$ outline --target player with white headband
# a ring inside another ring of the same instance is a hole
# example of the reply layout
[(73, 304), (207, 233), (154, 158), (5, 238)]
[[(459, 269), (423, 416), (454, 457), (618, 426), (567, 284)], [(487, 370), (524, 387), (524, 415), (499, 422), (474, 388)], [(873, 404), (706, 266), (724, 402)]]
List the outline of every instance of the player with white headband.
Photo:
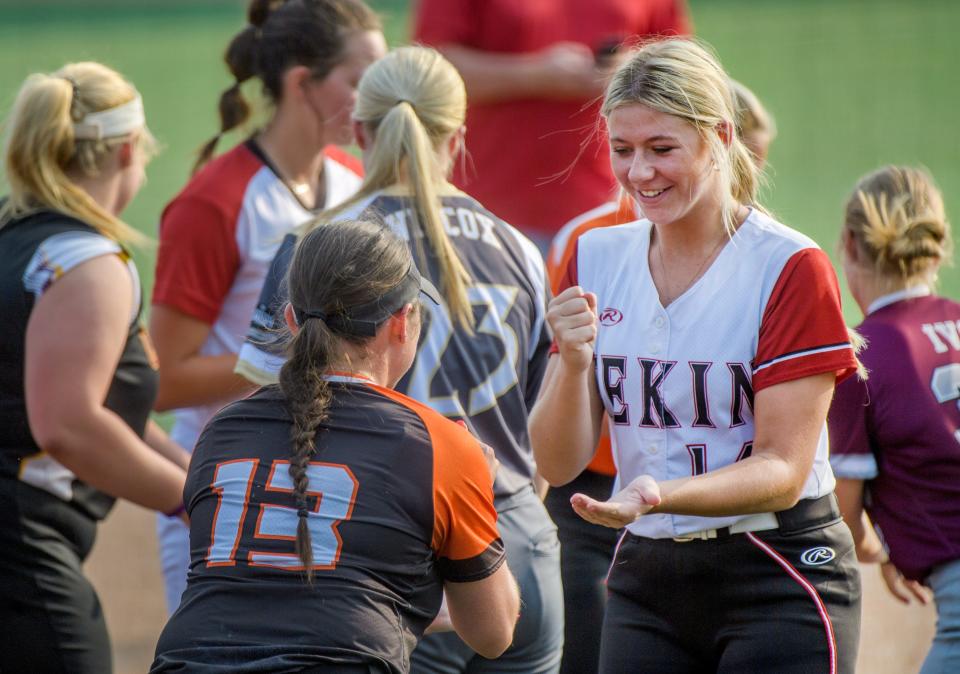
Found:
[(106, 110), (87, 113), (80, 121), (73, 124), (75, 138), (82, 140), (98, 140), (123, 136), (143, 128), (145, 124), (145, 119), (142, 99), (139, 94), (127, 102)]
[(119, 497), (175, 517), (182, 515), (182, 494), (188, 457), (149, 417), (157, 385), (156, 360), (140, 321), (141, 301), (138, 275), (126, 246), (144, 238), (118, 218), (142, 184), (145, 163), (154, 143), (145, 125), (142, 101), (133, 86), (117, 73), (98, 63), (75, 63), (52, 74), (33, 74), (22, 87), (9, 120), (5, 157), (10, 193), (0, 206), (0, 246), (4, 260), (0, 273), (0, 312), (6, 325), (0, 336), (0, 613), (0, 672), (111, 672), (110, 643), (96, 592), (83, 573), (82, 563), (93, 545), (97, 524)]

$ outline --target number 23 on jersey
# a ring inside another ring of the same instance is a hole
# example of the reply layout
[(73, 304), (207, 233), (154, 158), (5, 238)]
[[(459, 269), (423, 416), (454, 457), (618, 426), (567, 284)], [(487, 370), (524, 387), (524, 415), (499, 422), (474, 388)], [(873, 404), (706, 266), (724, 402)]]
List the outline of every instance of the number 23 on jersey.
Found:
[[(307, 515), (315, 570), (335, 569), (340, 556), (342, 542), (338, 529), (339, 523), (351, 517), (359, 485), (351, 470), (345, 465), (311, 461), (306, 472), (309, 481), (307, 490), (308, 506), (313, 503)], [(250, 499), (255, 475), (260, 463), (260, 459), (240, 459), (217, 464), (211, 488), (218, 500), (211, 528), (211, 540), (205, 560), (207, 567), (234, 566), (246, 518), (250, 509)], [(259, 513), (245, 562), (250, 565), (294, 571), (303, 570), (303, 565), (293, 549), (298, 522), (297, 509), (286, 506), (261, 503), (253, 506)], [(293, 494), (295, 488), (289, 472), (290, 462), (278, 460), (273, 462), (263, 493)], [(255, 549), (257, 540), (290, 541), (290, 552), (260, 551)]]

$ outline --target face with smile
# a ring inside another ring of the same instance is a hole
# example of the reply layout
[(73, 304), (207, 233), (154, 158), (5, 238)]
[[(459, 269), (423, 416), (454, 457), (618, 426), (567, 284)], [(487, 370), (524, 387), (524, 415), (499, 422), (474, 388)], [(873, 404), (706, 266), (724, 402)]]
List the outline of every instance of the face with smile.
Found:
[(660, 226), (719, 222), (722, 206), (722, 189), (718, 171), (713, 170), (713, 163), (709, 147), (695, 127), (681, 118), (658, 111), (638, 102), (614, 108), (607, 119), (610, 140), (612, 169), (622, 187), (638, 204), (645, 218)]
[(378, 31), (364, 31), (346, 37), (343, 60), (337, 65), (323, 78), (310, 80), (307, 85), (306, 95), (309, 104), (321, 120), (324, 140), (328, 143), (339, 144), (350, 144), (353, 139), (353, 133), (351, 116), (356, 99), (356, 90), (360, 79), (367, 67), (386, 53), (386, 45), (383, 35)]

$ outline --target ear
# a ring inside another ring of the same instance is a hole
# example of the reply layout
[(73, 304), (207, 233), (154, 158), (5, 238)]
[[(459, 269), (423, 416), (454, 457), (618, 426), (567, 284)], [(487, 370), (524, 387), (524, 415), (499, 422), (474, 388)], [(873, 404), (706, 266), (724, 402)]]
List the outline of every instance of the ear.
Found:
[(844, 227), (841, 234), (841, 242), (843, 253), (850, 262), (855, 263), (859, 263), (860, 252), (859, 247), (855, 238), (850, 230)]
[(287, 303), (284, 308), (284, 318), (287, 325), (293, 335), (297, 335), (300, 330), (300, 326), (297, 324), (292, 304)]
[(312, 76), (310, 69), (302, 65), (295, 65), (285, 71), (282, 78), (283, 98), (287, 99), (289, 96), (300, 97), (304, 96), (303, 86), (309, 82)]
[(408, 303), (402, 308), (393, 314), (390, 320), (390, 324), (391, 336), (396, 339), (399, 343), (404, 343), (410, 339), (409, 325), (413, 317), (413, 304)]
[(448, 141), (448, 148), (449, 156), (455, 159), (465, 145), (465, 139), (466, 127), (462, 125), (450, 138)]
[(132, 164), (136, 150), (136, 139), (130, 138), (121, 144), (118, 149), (117, 160), (121, 169), (125, 169)]
[(361, 151), (366, 150), (369, 144), (371, 139), (368, 138), (367, 129), (366, 125), (364, 123), (354, 119), (352, 122), (354, 136), (356, 144)]
[(732, 124), (727, 121), (722, 121), (716, 125), (715, 129), (721, 141), (725, 147), (729, 147), (732, 143), (735, 131)]

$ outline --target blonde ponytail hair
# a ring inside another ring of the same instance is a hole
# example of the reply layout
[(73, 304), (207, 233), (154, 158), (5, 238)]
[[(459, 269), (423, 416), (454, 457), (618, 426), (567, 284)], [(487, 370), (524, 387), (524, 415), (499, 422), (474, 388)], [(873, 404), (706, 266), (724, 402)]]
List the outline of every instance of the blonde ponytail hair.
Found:
[[(446, 232), (440, 209), (439, 188), (444, 185), (450, 167), (443, 162), (443, 147), (463, 126), (466, 113), (466, 94), (463, 82), (455, 68), (434, 49), (416, 46), (397, 48), (369, 67), (360, 80), (353, 118), (365, 124), (375, 137), (365, 164), (365, 178), (357, 194), (341, 206), (320, 216), (316, 224), (332, 221), (340, 213), (378, 191), (405, 181), (412, 188), (415, 206), (412, 214), (438, 263), (440, 274), (439, 284), (451, 313), (464, 329), (472, 331), (473, 317), (467, 291), (471, 279)], [(419, 246), (419, 239), (411, 233), (411, 238)]]
[(950, 259), (952, 252), (950, 225), (946, 217), (942, 196), (933, 179), (926, 171), (914, 167), (886, 166), (862, 178), (857, 184), (848, 200), (845, 211), (845, 225), (879, 274), (898, 277), (907, 282), (920, 279), (933, 283), (940, 264)]
[[(95, 176), (102, 168), (109, 154), (119, 145), (130, 140), (130, 135), (96, 140), (76, 139), (73, 125), (90, 113), (110, 109), (131, 101), (138, 95), (136, 89), (115, 71), (98, 63), (82, 62), (67, 65), (52, 74), (36, 74), (29, 76), (20, 89), (8, 120), (4, 150), (6, 177), (11, 191), (0, 213), (0, 224), (40, 208), (57, 210), (87, 223), (104, 235), (122, 244), (143, 243), (146, 238), (100, 205), (89, 194), (70, 179), (68, 171), (78, 170), (88, 176)], [(152, 155), (155, 143), (147, 128), (138, 131), (137, 151)]]
[[(736, 132), (736, 113), (730, 79), (714, 55), (698, 42), (688, 39), (672, 38), (649, 42), (634, 51), (627, 61), (615, 72), (607, 88), (600, 113), (606, 118), (616, 109), (625, 105), (640, 103), (654, 110), (680, 118), (694, 126), (708, 145), (714, 165), (719, 172), (722, 184), (730, 186), (724, 193), (722, 220), (729, 233), (733, 234), (738, 204), (747, 204), (761, 211), (765, 211), (757, 202), (760, 174), (752, 156)], [(725, 123), (730, 130), (730, 143), (725, 145), (716, 129)]]

